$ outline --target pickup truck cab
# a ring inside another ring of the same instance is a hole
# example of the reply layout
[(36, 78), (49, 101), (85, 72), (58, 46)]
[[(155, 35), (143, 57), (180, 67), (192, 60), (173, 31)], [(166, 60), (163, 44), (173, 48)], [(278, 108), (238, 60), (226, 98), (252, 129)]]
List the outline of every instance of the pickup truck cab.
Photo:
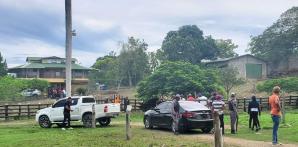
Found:
[[(73, 96), (72, 99), (71, 106), (71, 110), (73, 110), (71, 113), (71, 121), (78, 121), (83, 122), (84, 127), (92, 127), (92, 107), (94, 104), (95, 108), (95, 118), (98, 123), (103, 126), (106, 126), (110, 124), (111, 118), (118, 116), (120, 112), (120, 104), (109, 103), (105, 104), (96, 104), (96, 102), (93, 96)], [(49, 128), (53, 125), (51, 124), (57, 124), (59, 127), (63, 125), (62, 124), (64, 117), (63, 113), (64, 107), (64, 105), (67, 100), (67, 98), (63, 98), (58, 100), (50, 107), (42, 109), (37, 111), (36, 116), (36, 120), (42, 128)]]

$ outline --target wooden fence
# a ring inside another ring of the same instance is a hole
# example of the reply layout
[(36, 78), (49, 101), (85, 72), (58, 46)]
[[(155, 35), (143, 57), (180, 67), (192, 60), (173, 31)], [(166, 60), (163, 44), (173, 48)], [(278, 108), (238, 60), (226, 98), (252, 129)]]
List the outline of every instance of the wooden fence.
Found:
[[(298, 108), (298, 96), (287, 96), (283, 98), (280, 98), (281, 102), (282, 102), (284, 98), (285, 100), (285, 107), (290, 108)], [(248, 105), (251, 100), (250, 98), (244, 98), (240, 99), (237, 99), (238, 108), (239, 110), (243, 110), (245, 112), (247, 111)], [(257, 98), (257, 100), (260, 104), (262, 111), (267, 110), (271, 109), (270, 108), (269, 103), (269, 99), (268, 97), (266, 98)], [(224, 100), (227, 105), (227, 103), (229, 101), (226, 100)]]
[[(9, 104), (7, 105), (0, 105), (0, 120), (5, 120), (25, 118), (29, 118), (35, 115), (38, 110), (51, 106), (53, 104), (16, 104), (18, 105), (13, 104)], [(298, 108), (298, 96), (286, 96), (285, 99), (285, 105), (288, 109), (288, 107)], [(249, 105), (250, 98), (245, 98), (241, 99), (237, 100), (238, 105), (238, 109), (241, 111), (247, 111), (248, 103)], [(140, 111), (142, 106), (143, 102), (136, 99), (130, 99), (130, 105), (132, 105), (132, 111)], [(262, 111), (269, 110), (270, 106), (269, 108), (268, 98), (257, 98), (257, 99), (261, 105)], [(97, 104), (102, 104), (108, 102), (105, 100), (96, 100)], [(121, 103), (121, 107), (123, 111), (123, 103)], [(225, 101), (227, 105), (227, 100), (225, 100)], [(282, 102), (283, 98), (281, 98)]]
[[(12, 119), (16, 120), (22, 118), (30, 118), (34, 116), (38, 110), (49, 107), (53, 104), (46, 104), (12, 104), (0, 105), (0, 120), (8, 120)], [(142, 101), (138, 101), (137, 99), (130, 99), (130, 103), (132, 106), (132, 110), (135, 111), (141, 110)], [(104, 100), (96, 100), (97, 103), (100, 104), (106, 103), (106, 101)], [(124, 108), (123, 104), (121, 104), (121, 108), (123, 109)]]

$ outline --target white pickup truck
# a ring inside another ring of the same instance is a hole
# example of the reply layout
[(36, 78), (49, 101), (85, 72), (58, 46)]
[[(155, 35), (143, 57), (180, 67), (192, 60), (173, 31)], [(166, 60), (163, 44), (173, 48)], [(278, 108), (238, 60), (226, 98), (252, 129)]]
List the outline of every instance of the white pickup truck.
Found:
[[(75, 96), (73, 97), (72, 98), (71, 109), (73, 110), (71, 113), (71, 121), (81, 121), (85, 127), (92, 127), (92, 106), (94, 103), (95, 107), (95, 117), (97, 121), (100, 125), (105, 126), (109, 125), (111, 120), (111, 118), (118, 116), (120, 112), (120, 104), (109, 103), (105, 104), (96, 104), (94, 97), (90, 96)], [(65, 101), (66, 103), (67, 98), (64, 98), (57, 101), (50, 107), (39, 110), (36, 115), (36, 120), (42, 128), (49, 128), (53, 125), (51, 124), (56, 124), (60, 127), (61, 127), (64, 117), (63, 113), (64, 107)]]

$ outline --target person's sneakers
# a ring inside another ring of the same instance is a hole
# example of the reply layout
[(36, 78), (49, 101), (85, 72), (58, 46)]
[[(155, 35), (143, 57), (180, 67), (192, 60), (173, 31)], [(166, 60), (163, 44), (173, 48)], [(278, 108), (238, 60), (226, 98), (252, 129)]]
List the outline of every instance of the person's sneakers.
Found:
[(65, 128), (61, 128), (61, 130), (65, 131), (66, 129)]
[(71, 127), (67, 128), (70, 130), (73, 130), (73, 128)]

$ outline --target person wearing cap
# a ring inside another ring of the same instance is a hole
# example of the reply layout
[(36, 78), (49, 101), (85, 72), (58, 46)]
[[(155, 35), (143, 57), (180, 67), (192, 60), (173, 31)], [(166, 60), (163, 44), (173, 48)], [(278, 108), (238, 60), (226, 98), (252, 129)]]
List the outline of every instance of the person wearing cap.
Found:
[[(256, 96), (252, 96), (251, 99), (252, 99), (249, 104), (248, 107), (248, 113), (250, 116), (251, 119), (252, 117), (253, 125), (251, 129), (254, 130), (254, 127), (256, 127), (256, 131), (259, 131), (260, 129), (260, 125), (258, 117), (259, 114), (259, 116), (261, 115), (260, 106), (256, 99)], [(251, 122), (249, 119), (249, 127), (251, 127)]]
[(279, 144), (278, 139), (278, 130), (280, 121), (281, 113), (281, 107), (279, 98), (280, 92), (280, 87), (276, 86), (273, 89), (273, 93), (269, 98), (269, 102), (271, 109), (271, 115), (273, 123), (273, 128), (272, 139), (272, 143), (273, 145), (277, 145)]
[(231, 93), (231, 97), (230, 97), (228, 102), (229, 106), (230, 115), (231, 129), (231, 134), (235, 134), (237, 132), (238, 118), (237, 104), (236, 95), (235, 93)]
[(198, 102), (203, 105), (206, 106), (207, 106), (208, 101), (207, 97), (203, 96), (200, 92), (198, 95)]
[(213, 92), (212, 91), (211, 96), (208, 100), (208, 105), (210, 109), (212, 105), (212, 104), (215, 99), (216, 95), (217, 97), (217, 92)]
[(172, 131), (173, 131), (175, 135), (178, 135), (179, 131), (178, 127), (180, 117), (179, 112), (180, 107), (179, 102), (180, 98), (181, 99), (179, 94), (177, 94), (174, 98), (173, 96), (172, 107), (172, 117), (174, 125), (173, 129), (172, 127)]
[[(72, 129), (70, 126), (70, 112), (74, 110), (71, 110), (71, 97), (68, 97), (67, 100), (64, 105), (64, 109), (63, 114), (64, 114), (64, 118), (62, 126), (63, 126), (62, 129), (63, 130), (65, 130), (65, 126), (66, 127), (70, 129)], [(66, 124), (66, 120), (67, 122), (67, 127)]]
[(194, 96), (193, 98), (192, 94), (189, 94), (187, 98), (187, 101), (195, 101)]
[(224, 96), (218, 95), (217, 96), (216, 94), (215, 99), (212, 103), (212, 107), (211, 107), (213, 112), (218, 112), (220, 121), (220, 127), (222, 130), (222, 134), (224, 134), (224, 115), (223, 111), (225, 107), (225, 103), (222, 101), (223, 97)]

